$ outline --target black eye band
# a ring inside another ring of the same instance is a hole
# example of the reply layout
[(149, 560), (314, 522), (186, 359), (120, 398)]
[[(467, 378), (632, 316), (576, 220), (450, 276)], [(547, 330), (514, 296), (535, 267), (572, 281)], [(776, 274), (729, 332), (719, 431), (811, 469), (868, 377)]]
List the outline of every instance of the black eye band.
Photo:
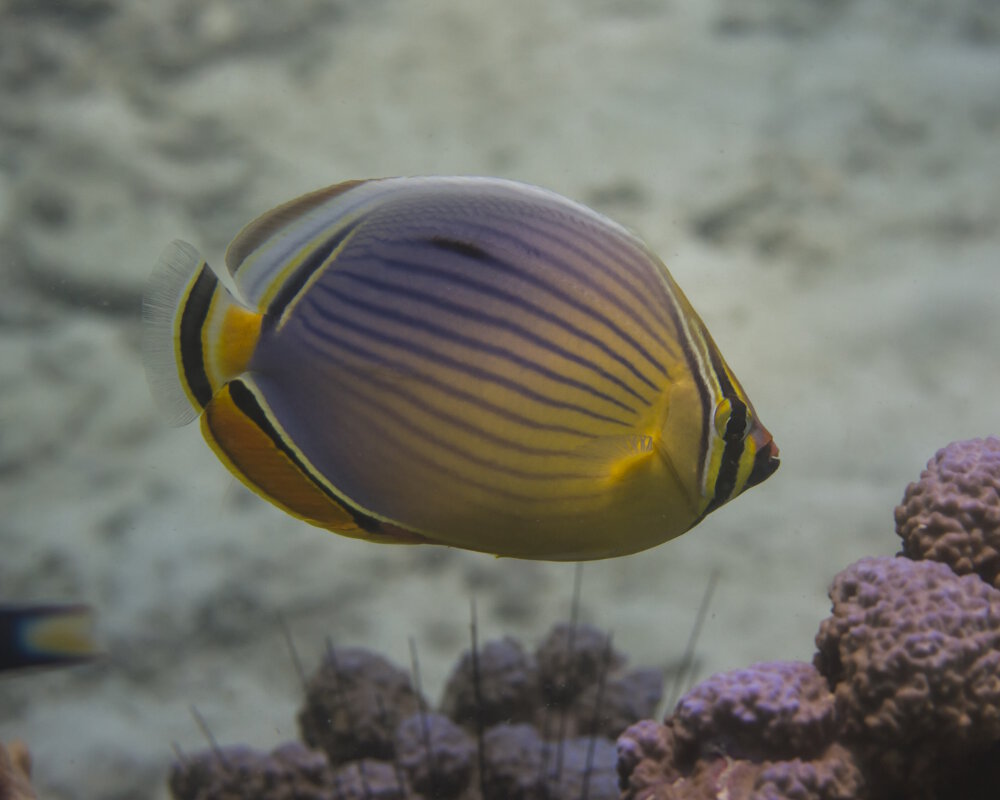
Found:
[[(727, 453), (729, 449), (729, 443), (742, 440), (745, 436), (748, 428), (748, 410), (746, 404), (735, 396), (728, 398), (731, 405), (731, 414), (725, 430), (723, 438), (727, 443)], [(725, 454), (722, 460), (724, 464)]]
[(731, 414), (723, 437), (725, 445), (721, 460), (712, 500), (709, 504), (706, 513), (719, 507), (731, 498), (735, 488), (740, 462), (745, 446), (745, 434), (748, 410), (746, 404), (735, 396), (727, 397), (731, 405)]

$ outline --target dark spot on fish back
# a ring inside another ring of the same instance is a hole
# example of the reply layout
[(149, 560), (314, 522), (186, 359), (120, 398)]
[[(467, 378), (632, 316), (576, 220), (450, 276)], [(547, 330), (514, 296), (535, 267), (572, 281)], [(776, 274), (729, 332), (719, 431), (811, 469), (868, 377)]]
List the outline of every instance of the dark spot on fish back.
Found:
[(429, 241), (436, 247), (463, 255), (467, 257), (479, 260), (484, 260), (489, 258), (489, 254), (479, 246), (471, 243), (440, 236), (434, 236)]

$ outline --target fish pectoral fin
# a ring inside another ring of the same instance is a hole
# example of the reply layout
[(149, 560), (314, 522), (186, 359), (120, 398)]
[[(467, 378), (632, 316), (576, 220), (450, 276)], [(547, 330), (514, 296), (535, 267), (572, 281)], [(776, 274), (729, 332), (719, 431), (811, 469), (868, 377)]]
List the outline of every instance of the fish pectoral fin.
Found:
[(652, 434), (633, 433), (624, 435), (600, 437), (590, 441), (573, 451), (573, 457), (591, 464), (599, 474), (605, 474), (609, 480), (618, 479), (634, 467), (646, 461), (657, 452), (657, 440)]

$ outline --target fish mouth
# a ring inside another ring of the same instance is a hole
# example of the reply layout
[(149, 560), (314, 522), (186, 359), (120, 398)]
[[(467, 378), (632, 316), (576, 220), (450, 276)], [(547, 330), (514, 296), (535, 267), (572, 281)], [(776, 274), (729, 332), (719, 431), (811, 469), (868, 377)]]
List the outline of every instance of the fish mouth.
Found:
[(745, 486), (747, 488), (757, 485), (772, 475), (780, 465), (779, 450), (773, 439), (769, 439), (765, 445), (759, 449), (755, 457), (752, 469)]

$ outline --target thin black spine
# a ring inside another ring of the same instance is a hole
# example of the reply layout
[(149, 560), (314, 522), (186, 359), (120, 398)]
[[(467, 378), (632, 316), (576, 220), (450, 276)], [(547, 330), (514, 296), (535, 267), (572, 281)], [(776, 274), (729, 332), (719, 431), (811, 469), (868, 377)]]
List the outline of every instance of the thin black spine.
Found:
[(477, 762), (479, 777), (479, 782), (481, 797), (485, 800), (486, 796), (486, 766), (484, 740), (484, 723), (482, 690), (478, 651), (478, 635), (477, 612), (475, 597), (470, 600), (471, 665), (474, 696), (476, 707)]
[(171, 741), (170, 746), (178, 762), (186, 769), (190, 768), (190, 763), (186, 755), (182, 750), (176, 741)]
[[(341, 682), (341, 674), (332, 641), (328, 636), (326, 643), (326, 659), (333, 669), (334, 689), (337, 699), (337, 703), (343, 711), (348, 728), (352, 730), (355, 728), (355, 722), (349, 705), (346, 700)], [(363, 800), (372, 800), (372, 795), (365, 770), (364, 757), (356, 751), (351, 755), (358, 756), (357, 760), (359, 775), (362, 784)]]
[(193, 704), (190, 704), (189, 710), (196, 724), (208, 743), (214, 756), (226, 772), (231, 772), (231, 767), (224, 754), (207, 724), (204, 718)]
[(613, 652), (612, 644), (613, 635), (610, 631), (607, 636), (598, 683), (593, 716), (591, 722), (591, 729), (585, 763), (580, 800), (588, 800), (589, 794), (589, 788), (593, 767), (593, 763), (596, 747), (596, 738), (599, 732), (600, 718), (603, 708), (605, 689)]
[(715, 569), (711, 574), (700, 604), (679, 665), (668, 696), (667, 706), (668, 714), (672, 712), (689, 678), (693, 666), (695, 649), (710, 605), (711, 599), (719, 578), (719, 570)]
[(437, 796), (437, 776), (436, 761), (432, 747), (429, 725), (427, 719), (427, 710), (423, 694), (417, 650), (415, 641), (411, 636), (408, 641), (410, 650), (414, 687), (417, 694), (422, 736), (428, 761), (429, 775), (430, 797)]
[(294, 644), (292, 637), (291, 632), (283, 615), (279, 613), (277, 616), (277, 621), (289, 652), (292, 663), (300, 682), (304, 698), (307, 694), (308, 690), (308, 684), (304, 669), (298, 652)]
[[(575, 664), (573, 657), (580, 612), (583, 562), (578, 562), (575, 566), (573, 592), (570, 619), (570, 626), (567, 638), (565, 686), (570, 686), (575, 677)], [(560, 784), (563, 764), (564, 746), (568, 714), (568, 703), (564, 702), (560, 710), (559, 730), (556, 756), (555, 787)]]

